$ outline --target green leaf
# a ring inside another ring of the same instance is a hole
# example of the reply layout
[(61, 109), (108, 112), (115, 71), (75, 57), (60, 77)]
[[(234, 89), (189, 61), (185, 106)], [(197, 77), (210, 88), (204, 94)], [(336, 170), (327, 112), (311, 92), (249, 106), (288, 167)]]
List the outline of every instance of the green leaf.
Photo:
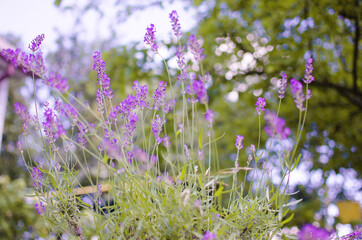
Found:
[(291, 170), (292, 171), (295, 169), (299, 162), (301, 157), (301, 155), (300, 153), (294, 164)]
[(186, 172), (186, 167), (183, 167), (181, 171), (181, 173), (179, 179), (182, 180), (184, 179)]
[(199, 184), (202, 189), (203, 187), (202, 176), (200, 173), (198, 180), (199, 180)]
[(60, 6), (62, 0), (55, 0), (54, 4), (57, 6)]
[(283, 225), (287, 223), (293, 219), (294, 215), (294, 213), (292, 213), (290, 217), (289, 217), (281, 223)]
[(198, 145), (199, 143), (199, 148), (202, 149), (202, 145), (203, 135), (203, 129), (202, 127), (199, 135)]
[(215, 196), (217, 197), (221, 195), (224, 188), (222, 185), (224, 183), (222, 182), (221, 181), (219, 189), (216, 191)]
[(91, 208), (93, 206), (91, 205), (86, 203), (79, 198), (78, 201), (82, 204), (86, 206)]
[(176, 138), (180, 133), (179, 129), (176, 133)]
[(304, 199), (299, 199), (294, 201), (293, 201), (283, 205), (285, 207), (295, 205), (302, 201)]

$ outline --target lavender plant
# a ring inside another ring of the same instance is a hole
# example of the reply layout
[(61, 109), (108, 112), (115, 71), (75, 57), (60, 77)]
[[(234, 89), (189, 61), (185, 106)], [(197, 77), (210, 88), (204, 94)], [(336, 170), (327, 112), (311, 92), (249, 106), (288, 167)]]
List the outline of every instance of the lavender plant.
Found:
[[(134, 92), (119, 103), (114, 96), (105, 63), (100, 52), (94, 52), (93, 69), (97, 75), (96, 106), (89, 106), (78, 98), (70, 91), (66, 79), (59, 74), (46, 71), (40, 47), (45, 35), (37, 36), (29, 46), (31, 53), (8, 49), (0, 53), (15, 66), (22, 67), (24, 71), (33, 73), (34, 87), (35, 115), (31, 115), (23, 104), (16, 103), (14, 107), (22, 122), (23, 132), (19, 139), (18, 148), (33, 179), (36, 212), (43, 216), (51, 229), (82, 239), (95, 233), (101, 239), (271, 239), (292, 216), (287, 207), (298, 202), (288, 202), (288, 185), (290, 174), (297, 165), (300, 158), (297, 152), (305, 122), (310, 94), (309, 85), (314, 79), (312, 75), (312, 58), (307, 61), (304, 85), (297, 80), (291, 79), (291, 91), (300, 117), (293, 150), (286, 148), (278, 154), (283, 172), (282, 179), (278, 187), (267, 184), (265, 180), (270, 177), (266, 166), (268, 156), (262, 168), (259, 161), (264, 153), (260, 149), (260, 137), (262, 133), (261, 118), (264, 113), (266, 122), (265, 131), (272, 139), (285, 139), (293, 133), (286, 125), (285, 120), (279, 117), (280, 106), (287, 90), (287, 75), (283, 75), (278, 89), (279, 103), (277, 112), (265, 111), (267, 104), (263, 97), (258, 98), (255, 105), (259, 123), (259, 135), (257, 146), (252, 145), (249, 157), (243, 150), (243, 135), (237, 135), (235, 144), (237, 155), (234, 168), (220, 170), (217, 142), (222, 136), (215, 135), (214, 126), (215, 115), (208, 103), (207, 84), (211, 76), (204, 72), (202, 65), (205, 55), (196, 36), (191, 34), (186, 45), (182, 41), (181, 28), (177, 12), (172, 10), (170, 17), (173, 32), (177, 42), (176, 61), (180, 72), (176, 77), (169, 74), (167, 62), (163, 59), (169, 82), (159, 82), (156, 87), (150, 83), (144, 84), (134, 81), (132, 88)], [(44, 84), (48, 85), (54, 99), (38, 109), (35, 82), (36, 77), (42, 79)], [(147, 29), (144, 40), (154, 54), (162, 58), (156, 38), (156, 27), (152, 24)], [(191, 51), (193, 63), (199, 65), (200, 72), (193, 72), (188, 69), (187, 51)], [(262, 171), (261, 178), (247, 189), (247, 176), (253, 176), (258, 169)], [(34, 158), (29, 150), (31, 141), (38, 143), (41, 159)], [(232, 178), (232, 186), (225, 184), (226, 178)], [(238, 181), (238, 176), (244, 176), (244, 181)], [(270, 147), (264, 151), (270, 152)]]

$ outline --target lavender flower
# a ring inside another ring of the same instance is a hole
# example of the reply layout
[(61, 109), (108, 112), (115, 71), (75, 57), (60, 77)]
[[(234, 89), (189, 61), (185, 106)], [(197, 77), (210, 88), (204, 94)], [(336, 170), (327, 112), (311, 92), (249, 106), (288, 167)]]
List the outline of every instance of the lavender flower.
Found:
[(65, 93), (69, 88), (69, 86), (67, 82), (67, 79), (62, 77), (60, 74), (57, 74), (53, 72), (51, 72), (47, 78), (43, 79), (43, 83), (54, 88), (58, 90), (62, 93)]
[(45, 206), (41, 201), (38, 205), (37, 201), (34, 205), (35, 208), (38, 215), (42, 215), (40, 216), (44, 215), (44, 214), (46, 210), (46, 207)]
[(151, 23), (150, 27), (147, 27), (145, 36), (144, 37), (144, 42), (151, 47), (152, 50), (156, 53), (158, 53), (158, 47), (155, 41), (155, 35), (156, 29), (153, 23), (152, 25)]
[(28, 134), (28, 125), (30, 125), (32, 121), (32, 119), (29, 113), (26, 108), (26, 107), (19, 103), (14, 103), (14, 110), (15, 112), (23, 122), (22, 124), (23, 126), (23, 134), (26, 135)]
[(236, 137), (236, 141), (235, 145), (238, 150), (242, 149), (243, 147), (243, 143), (244, 137), (241, 135), (237, 135)]
[(137, 105), (139, 106), (141, 110), (148, 107), (149, 104), (148, 103), (146, 100), (148, 93), (148, 89), (147, 85), (140, 86), (138, 82), (139, 81), (134, 81), (133, 89), (136, 93), (136, 97), (135, 95), (137, 101)]
[(78, 127), (79, 131), (78, 136), (78, 142), (81, 147), (85, 148), (87, 145), (87, 141), (85, 135), (87, 130), (85, 126), (83, 126), (83, 124), (79, 122), (78, 123)]
[(16, 69), (18, 66), (18, 57), (21, 52), (21, 50), (20, 49), (16, 49), (15, 51), (12, 49), (3, 49), (1, 52), (1, 57), (2, 55), (5, 59), (7, 61), (11, 62), (14, 66)]
[(291, 130), (287, 127), (285, 126), (286, 122), (284, 119), (278, 117), (276, 113), (271, 111), (267, 110), (265, 116), (264, 116), (266, 123), (266, 125), (264, 129), (268, 136), (269, 135), (271, 137), (278, 137), (282, 139), (283, 140), (287, 138), (291, 133)]
[(52, 144), (56, 141), (55, 140), (62, 136), (66, 133), (61, 123), (60, 122), (58, 117), (54, 114), (52, 109), (48, 107), (49, 105), (47, 102), (45, 105), (46, 107), (44, 113), (45, 119), (42, 123), (44, 130), (45, 135), (49, 138), (48, 139), (49, 143)]
[(212, 233), (208, 231), (207, 230), (203, 236), (202, 240), (215, 240), (217, 239), (217, 235), (214, 233)]
[(119, 113), (119, 106), (115, 106), (117, 107), (112, 107), (110, 111), (108, 120), (112, 123), (115, 123), (117, 120), (117, 116)]
[(163, 146), (167, 148), (171, 146), (171, 144), (169, 136), (165, 135), (164, 134), (163, 142)]
[(283, 74), (281, 74), (282, 79), (280, 79), (279, 84), (280, 82), (278, 91), (279, 95), (278, 97), (281, 99), (283, 99), (284, 98), (287, 86), (287, 76), (284, 72)]
[(201, 61), (206, 57), (204, 53), (203, 54), (204, 49), (200, 47), (200, 45), (197, 40), (197, 38), (193, 35), (191, 35), (188, 40), (188, 44), (194, 57), (194, 59), (196, 62), (200, 62)]
[(185, 48), (180, 46), (178, 46), (176, 52), (176, 61), (179, 68), (181, 72), (181, 74), (177, 76), (177, 79), (180, 81), (186, 81), (188, 77), (188, 72), (187, 74), (188, 68), (186, 64), (185, 57), (185, 51), (184, 53)]
[(101, 195), (102, 193), (102, 186), (101, 184), (97, 184), (97, 191), (95, 193), (95, 197), (94, 197), (96, 202), (100, 207), (102, 203)]
[(151, 121), (152, 125), (152, 131), (156, 139), (158, 145), (159, 144), (162, 142), (162, 138), (159, 136), (163, 128), (163, 125), (165, 121), (163, 121), (159, 115), (156, 115), (155, 119), (154, 119)]
[(309, 223), (302, 226), (298, 234), (298, 239), (301, 240), (326, 240), (330, 239), (330, 235), (332, 234), (325, 229), (323, 228), (318, 228)]
[(33, 187), (38, 191), (39, 191), (42, 184), (41, 182), (42, 178), (42, 173), (39, 168), (39, 166), (35, 167), (32, 168), (32, 173), (31, 175), (34, 182), (33, 183)]
[(199, 103), (205, 104), (207, 103), (209, 99), (207, 93), (207, 91), (202, 81), (200, 80), (194, 80), (192, 84), (193, 93), (197, 96), (197, 99), (201, 102)]
[(44, 34), (40, 34), (42, 35), (38, 35), (35, 39), (32, 40), (31, 44), (28, 45), (30, 46), (28, 46), (30, 50), (34, 52), (38, 50), (41, 44), (45, 37), (45, 35)]
[(262, 114), (265, 109), (266, 103), (265, 99), (263, 97), (259, 97), (257, 100), (257, 102), (255, 104), (257, 113), (260, 115)]
[(305, 66), (305, 72), (303, 81), (307, 84), (309, 84), (314, 81), (314, 76), (312, 76), (313, 66), (312, 67), (313, 59), (311, 58), (310, 57), (307, 61), (306, 65)]
[(166, 114), (174, 108), (176, 103), (176, 99), (172, 99), (165, 103), (162, 109), (163, 113)]
[(44, 64), (44, 61), (43, 56), (41, 51), (39, 51), (35, 54), (29, 54), (28, 58), (27, 58), (25, 53), (21, 55), (20, 56), (20, 57), (24, 56), (25, 57), (22, 61), (23, 68), (23, 72), (25, 70), (28, 72), (35, 72), (33, 73), (43, 79), (47, 77), (45, 76), (46, 72), (46, 68)]
[(138, 116), (136, 112), (133, 113), (129, 115), (128, 124), (127, 122), (124, 126), (125, 131), (123, 135), (123, 140), (122, 144), (123, 146), (127, 146), (131, 144), (133, 141), (133, 135), (134, 131), (136, 128), (136, 124), (138, 120)]
[(192, 160), (191, 155), (191, 153), (187, 145), (185, 144), (184, 143), (184, 148), (185, 154), (188, 160), (191, 161)]
[(362, 227), (362, 225), (357, 225), (352, 233), (345, 235), (341, 237), (341, 240), (357, 240), (361, 239), (362, 235), (361, 231)]
[(312, 97), (311, 90), (309, 89), (307, 89), (307, 92), (306, 99), (310, 99)]
[(41, 51), (39, 51), (35, 54), (29, 54), (29, 55), (19, 49), (14, 50), (10, 49), (6, 49), (2, 50), (1, 54), (6, 60), (11, 62), (14, 66), (15, 67), (22, 67), (23, 72), (25, 73), (30, 72), (34, 72), (35, 75), (41, 78), (45, 78), (46, 69), (44, 63), (43, 57)]
[(159, 110), (160, 107), (164, 104), (166, 93), (165, 94), (167, 83), (160, 80), (159, 85), (156, 89), (154, 93), (153, 100), (154, 98), (154, 104), (153, 109), (155, 110)]
[(93, 70), (96, 70), (97, 74), (97, 83), (100, 87), (101, 88), (101, 92), (100, 92), (104, 98), (111, 99), (113, 98), (113, 92), (110, 85), (110, 79), (106, 72), (106, 65), (102, 58), (101, 53), (98, 51), (97, 50), (94, 54), (93, 59), (94, 59)]
[(214, 120), (214, 115), (213, 111), (209, 109), (209, 110), (206, 111), (205, 115), (205, 119), (209, 126), (211, 126), (213, 124)]
[(300, 111), (304, 111), (305, 109), (303, 105), (304, 101), (305, 101), (305, 97), (303, 93), (303, 87), (302, 83), (294, 79), (291, 79), (290, 84), (291, 89), (294, 100), (295, 103), (298, 109), (300, 109)]
[(128, 95), (125, 100), (122, 101), (119, 105), (119, 111), (123, 119), (125, 119), (129, 118), (130, 114), (137, 108), (137, 102), (138, 102), (137, 98), (132, 95)]
[(179, 19), (178, 19), (179, 17), (176, 11), (177, 10), (173, 10), (169, 15), (170, 21), (171, 19), (172, 28), (176, 37), (177, 37), (177, 40), (182, 35), (180, 31), (181, 27), (180, 26)]

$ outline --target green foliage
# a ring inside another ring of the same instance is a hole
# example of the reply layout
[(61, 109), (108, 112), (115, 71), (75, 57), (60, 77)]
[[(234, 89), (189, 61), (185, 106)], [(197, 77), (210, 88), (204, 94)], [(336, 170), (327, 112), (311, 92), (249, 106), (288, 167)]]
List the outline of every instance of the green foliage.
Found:
[(4, 175), (0, 175), (0, 221), (0, 239), (22, 239), (23, 233), (29, 231), (28, 233), (34, 237), (47, 234), (47, 230), (44, 225), (44, 221), (38, 216), (36, 214), (33, 206), (25, 202), (25, 193), (24, 189), (26, 185), (23, 179), (18, 179), (11, 182), (9, 177)]

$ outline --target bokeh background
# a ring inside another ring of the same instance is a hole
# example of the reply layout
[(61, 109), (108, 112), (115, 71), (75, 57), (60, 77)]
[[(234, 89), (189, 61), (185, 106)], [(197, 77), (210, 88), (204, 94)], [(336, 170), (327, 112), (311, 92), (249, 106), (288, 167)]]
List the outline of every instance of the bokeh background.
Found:
[[(295, 217), (287, 225), (300, 227), (307, 223), (314, 223), (329, 230), (336, 229), (342, 235), (351, 231), (356, 224), (361, 224), (362, 186), (362, 99), (361, 24), (362, 8), (360, 0), (313, 0), (295, 1), (245, 0), (241, 1), (229, 0), (152, 0), (134, 1), (128, 0), (86, 1), (64, 0), (48, 1), (0, 0), (0, 37), (9, 44), (24, 50), (35, 36), (44, 33), (46, 37), (41, 49), (46, 56), (47, 68), (65, 75), (78, 97), (86, 99), (91, 106), (95, 101), (95, 74), (91, 72), (93, 51), (102, 51), (113, 88), (120, 99), (130, 93), (132, 81), (167, 80), (161, 59), (148, 57), (143, 38), (147, 26), (151, 23), (155, 24), (157, 31), (157, 39), (162, 42), (160, 52), (167, 61), (174, 73), (177, 69), (175, 54), (168, 14), (173, 10), (178, 11), (185, 42), (190, 33), (201, 39), (207, 56), (204, 62), (204, 70), (212, 75), (208, 90), (210, 106), (216, 114), (215, 126), (217, 133), (226, 135), (219, 142), (219, 152), (223, 167), (231, 167), (236, 157), (234, 153), (235, 129), (245, 137), (244, 146), (254, 143), (258, 136), (254, 113), (255, 97), (262, 96), (267, 99), (269, 108), (275, 109), (277, 105), (275, 91), (281, 71), (290, 78), (302, 79), (306, 58), (313, 57), (315, 82), (310, 86), (312, 93), (301, 149), (302, 156), (299, 167), (291, 174), (290, 192), (297, 192), (292, 198), (304, 200), (295, 207)], [(10, 78), (4, 133), (2, 139), (0, 162), (0, 239), (10, 239), (14, 236), (21, 239), (47, 238), (49, 233), (26, 197), (30, 181), (15, 144), (21, 131), (21, 124), (14, 113), (13, 104), (18, 101), (33, 109), (32, 91), (32, 78), (19, 74)], [(290, 97), (282, 106), (280, 115), (285, 118), (288, 126), (295, 130), (298, 117)], [(39, 83), (40, 104), (47, 101), (51, 93)], [(274, 174), (273, 182), (278, 183), (278, 164), (270, 164), (270, 168)], [(7, 72), (7, 66), (1, 58), (0, 77)], [(270, 139), (263, 133), (262, 142), (264, 147), (268, 146)], [(275, 156), (279, 144), (275, 141), (272, 147)], [(246, 162), (247, 154), (241, 158)]]

